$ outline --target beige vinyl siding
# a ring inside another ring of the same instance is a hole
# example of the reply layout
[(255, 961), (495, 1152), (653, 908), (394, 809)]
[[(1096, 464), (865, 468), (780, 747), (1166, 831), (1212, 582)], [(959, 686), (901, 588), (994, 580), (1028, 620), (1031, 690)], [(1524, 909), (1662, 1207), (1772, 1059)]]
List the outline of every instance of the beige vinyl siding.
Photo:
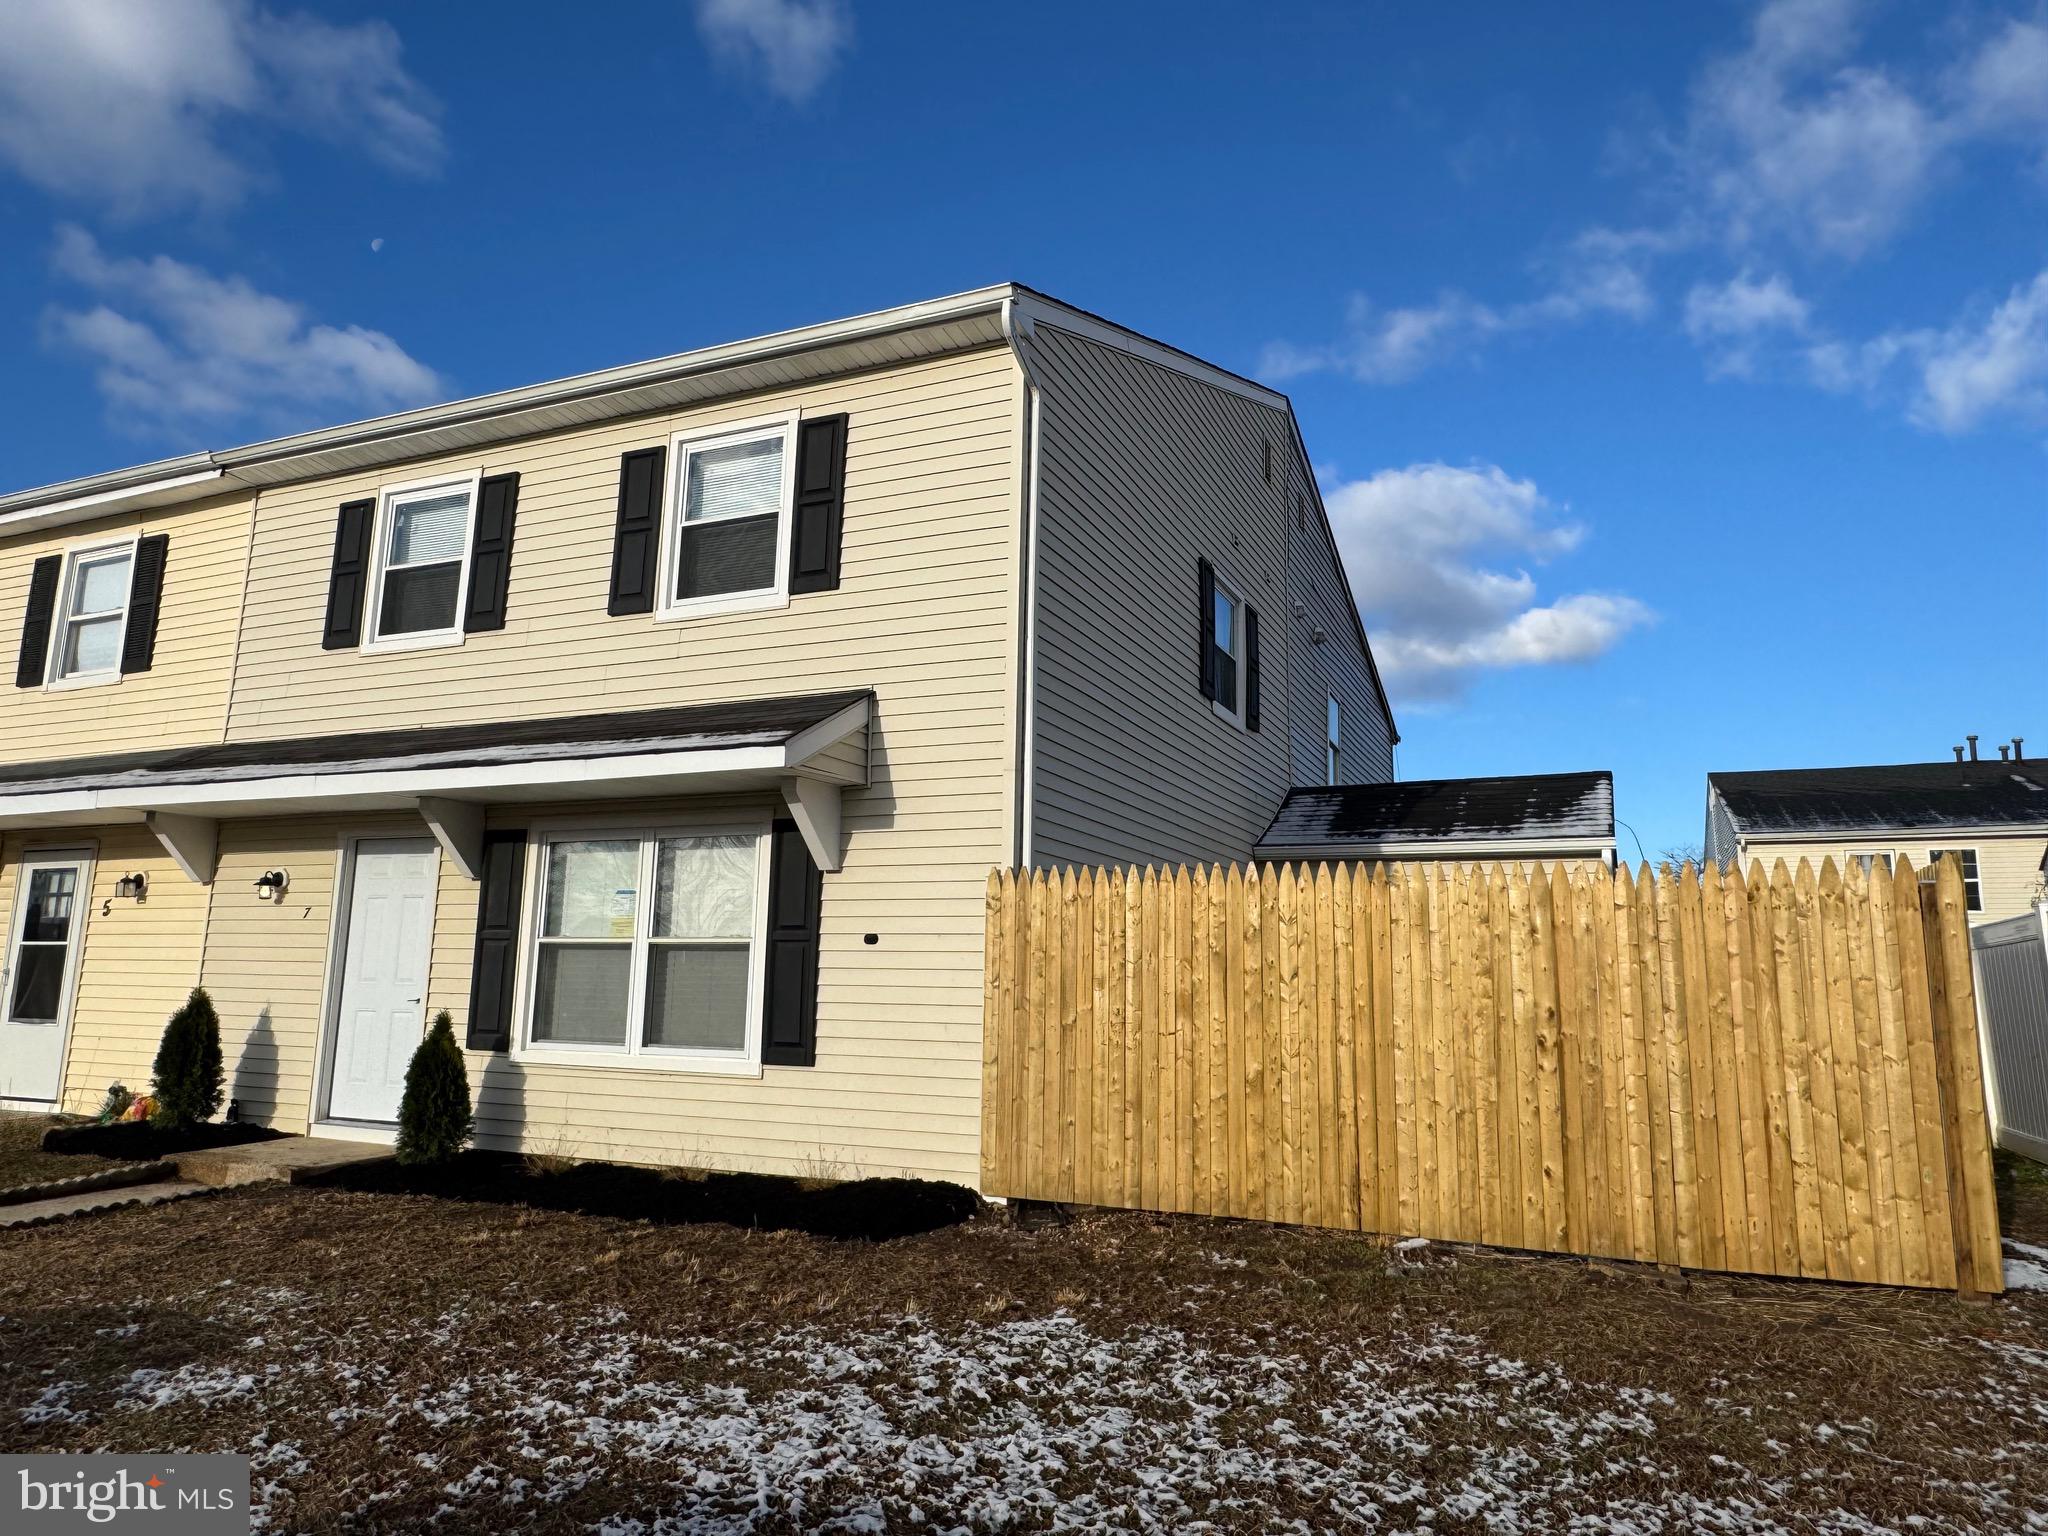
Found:
[[(978, 1169), (981, 891), (993, 854), (985, 835), (901, 847), (887, 824), (849, 808), (846, 868), (824, 876), (817, 1061), (813, 1068), (766, 1068), (760, 1077), (523, 1062), (513, 1054), (466, 1054), (482, 1146), (650, 1163), (792, 1172), (934, 1176), (973, 1182)], [(223, 832), (222, 860), (206, 947), (205, 980), (220, 1009), (231, 1087), (251, 1118), (291, 1131), (305, 1130), (315, 1109), (339, 848), (352, 836), (420, 836), (419, 823), (385, 816), (232, 823)], [(466, 1036), (479, 888), (445, 857), (440, 859), (425, 1020), (445, 1007)], [(770, 817), (776, 805), (764, 799), (724, 797), (618, 804), (581, 803), (492, 808), (490, 826), (517, 829), (590, 816), (640, 826), (727, 808)], [(972, 884), (973, 909), (936, 913), (924, 889)], [(292, 883), (281, 905), (258, 899), (252, 883), (266, 868), (287, 868)]]
[[(0, 859), (0, 917), (11, 939), (18, 872), (24, 853), (80, 849), (92, 856), (91, 884), (82, 910), (83, 931), (61, 1094), (62, 1107), (75, 1113), (96, 1109), (108, 1085), (118, 1080), (137, 1093), (146, 1090), (165, 1023), (199, 980), (201, 939), (206, 910), (206, 889), (189, 882), (141, 826), (112, 826), (71, 831), (57, 829), (7, 833)], [(116, 897), (115, 886), (125, 874), (145, 875), (147, 892), (143, 900)]]
[(1282, 463), (1292, 465), (1288, 480), (1289, 563), (1291, 595), (1307, 609), (1297, 616), (1288, 602), (1290, 731), (1292, 783), (1313, 785), (1325, 783), (1328, 700), (1339, 700), (1341, 716), (1340, 783), (1385, 783), (1393, 778), (1393, 744), (1387, 713), (1355, 620), (1346, 574), (1334, 553), (1320, 513), (1305, 482), (1307, 467), (1298, 463), (1290, 433)]
[(186, 745), (221, 740), (225, 722), (251, 519), (252, 495), (245, 491), (172, 510), (125, 514), (0, 542), (0, 621), (8, 625), (3, 652), (11, 681), (33, 565), (38, 557), (142, 534), (168, 534), (166, 573), (152, 670), (102, 685), (52, 690), (6, 687), (0, 693), (0, 760), (17, 762)]
[[(307, 1129), (323, 1005), (341, 830), (333, 821), (299, 819), (224, 822), (221, 826), (219, 866), (213, 883), (202, 976), (221, 1018), (223, 1051), (232, 1091), (248, 1119), (296, 1133)], [(421, 836), (422, 824), (400, 818), (363, 818), (351, 823), (351, 830)], [(290, 881), (282, 902), (260, 897), (253, 884), (265, 871), (282, 868)]]
[[(485, 1145), (564, 1148), (599, 1157), (789, 1170), (821, 1166), (973, 1179), (977, 1169), (983, 895), (987, 871), (1009, 857), (1013, 800), (1019, 384), (1013, 356), (994, 348), (666, 414), (264, 492), (257, 511), (250, 592), (229, 718), (230, 739), (271, 739), (341, 729), (439, 725), (864, 688), (877, 698), (864, 762), (836, 762), (870, 780), (845, 792), (846, 868), (826, 876), (817, 1065), (748, 1079), (471, 1059)], [(786, 608), (668, 622), (606, 613), (620, 453), (668, 442), (671, 432), (790, 410), (849, 413), (841, 588), (793, 597)], [(471, 470), (522, 475), (506, 629), (442, 649), (376, 655), (319, 647), (337, 506), (386, 486)], [(269, 1034), (249, 1069), (249, 1099), (282, 1128), (301, 1128), (311, 1107), (336, 844), (349, 822), (332, 818), (227, 825), (206, 972), (243, 1034)], [(466, 1023), (477, 888), (443, 858), (429, 1002)], [(292, 891), (280, 909), (256, 900), (249, 882), (279, 863), (292, 870)], [(543, 812), (493, 807), (493, 825), (516, 826)]]
[(1865, 853), (1904, 854), (1918, 867), (1924, 867), (1932, 849), (1977, 849), (1983, 910), (1969, 914), (1972, 924), (1996, 921), (2030, 911), (2041, 891), (2040, 862), (2048, 846), (2048, 832), (2014, 835), (1959, 832), (1930, 837), (1923, 834), (1887, 839), (1858, 835), (1852, 839), (1791, 843), (1742, 840), (1740, 864), (1746, 877), (1752, 861), (1762, 861), (1767, 871), (1781, 858), (1794, 870), (1803, 858), (1818, 868), (1824, 858), (1834, 858), (1839, 866), (1847, 857)]
[[(1288, 587), (1291, 499), (1283, 473), (1267, 484), (1263, 462), (1269, 442), (1278, 467), (1291, 462), (1290, 427), (1280, 412), (1110, 347), (1040, 324), (1031, 355), (1044, 398), (1039, 451), (1032, 855), (1038, 865), (1247, 860), (1290, 783), (1290, 735), (1310, 715), (1319, 765), (1324, 692), (1305, 710), (1290, 700), (1289, 679), (1297, 637)], [(1249, 734), (1219, 717), (1201, 693), (1197, 561), (1202, 557), (1260, 614), (1263, 729)]]

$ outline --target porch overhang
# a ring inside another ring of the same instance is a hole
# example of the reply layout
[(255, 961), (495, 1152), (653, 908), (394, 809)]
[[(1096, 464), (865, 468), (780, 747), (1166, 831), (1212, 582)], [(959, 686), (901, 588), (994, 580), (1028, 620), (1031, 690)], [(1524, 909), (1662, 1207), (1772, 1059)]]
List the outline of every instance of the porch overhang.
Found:
[(0, 830), (144, 824), (188, 877), (205, 884), (213, 878), (220, 822), (255, 817), (395, 811), (416, 814), (464, 874), (477, 879), (488, 806), (536, 801), (598, 801), (755, 792), (779, 795), (822, 870), (839, 870), (843, 861), (840, 791), (866, 783), (873, 695), (862, 691), (619, 713), (228, 744), (0, 767)]

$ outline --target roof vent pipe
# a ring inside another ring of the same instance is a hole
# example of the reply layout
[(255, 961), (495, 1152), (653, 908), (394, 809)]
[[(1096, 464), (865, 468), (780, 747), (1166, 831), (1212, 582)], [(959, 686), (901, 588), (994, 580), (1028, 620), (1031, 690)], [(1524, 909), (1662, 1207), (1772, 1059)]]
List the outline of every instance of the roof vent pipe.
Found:
[(1978, 734), (1970, 733), (1965, 736), (1969, 747), (1969, 761), (1979, 761)]
[(1960, 764), (1964, 761), (1964, 748), (1961, 744), (1957, 744), (1952, 748), (1956, 762)]
[(2001, 744), (1998, 748), (2001, 762), (2008, 761), (2010, 749), (2009, 745), (2005, 744)]
[(2023, 738), (2016, 736), (2012, 739), (2012, 758), (2014, 762), (2024, 761), (2023, 750)]

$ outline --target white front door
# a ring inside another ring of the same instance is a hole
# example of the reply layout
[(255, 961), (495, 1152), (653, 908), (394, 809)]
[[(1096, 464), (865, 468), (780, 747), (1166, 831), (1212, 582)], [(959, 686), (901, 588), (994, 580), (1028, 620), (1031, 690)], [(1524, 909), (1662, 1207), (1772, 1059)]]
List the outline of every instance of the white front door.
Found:
[(365, 839), (355, 843), (327, 1106), (328, 1119), (395, 1123), (407, 1068), (422, 1035), (438, 863), (437, 844), (431, 839)]
[(4, 1007), (0, 1007), (0, 1101), (54, 1102), (59, 1099), (87, 881), (88, 861), (81, 855), (29, 855), (19, 868), (5, 974)]

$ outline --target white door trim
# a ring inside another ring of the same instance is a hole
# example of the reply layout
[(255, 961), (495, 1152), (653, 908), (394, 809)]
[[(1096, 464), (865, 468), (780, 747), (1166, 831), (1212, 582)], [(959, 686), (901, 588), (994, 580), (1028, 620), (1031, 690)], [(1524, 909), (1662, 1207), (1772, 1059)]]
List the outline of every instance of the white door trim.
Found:
[(28, 870), (38, 866), (75, 866), (78, 872), (76, 903), (58, 1009), (57, 1093), (49, 1099), (8, 1098), (3, 1101), (7, 1108), (23, 1110), (60, 1110), (68, 1071), (68, 1057), (74, 1007), (92, 895), (96, 848), (90, 846), (25, 848), (16, 858), (15, 881), (4, 952), (0, 954), (0, 1023), (10, 1014), (17, 945), (26, 914), (25, 898)]
[[(333, 1118), (329, 1112), (332, 1071), (335, 1059), (342, 993), (345, 983), (348, 925), (353, 903), (355, 866), (360, 845), (367, 842), (424, 841), (433, 845), (433, 876), (429, 884), (427, 920), (429, 936), (429, 973), (431, 977), (432, 937), (437, 917), (441, 848), (433, 838), (396, 829), (341, 834), (337, 850), (321, 1013), (308, 1132), (348, 1140), (383, 1142), (395, 1140), (395, 1125)], [(427, 1015), (423, 993), (423, 1019)]]

